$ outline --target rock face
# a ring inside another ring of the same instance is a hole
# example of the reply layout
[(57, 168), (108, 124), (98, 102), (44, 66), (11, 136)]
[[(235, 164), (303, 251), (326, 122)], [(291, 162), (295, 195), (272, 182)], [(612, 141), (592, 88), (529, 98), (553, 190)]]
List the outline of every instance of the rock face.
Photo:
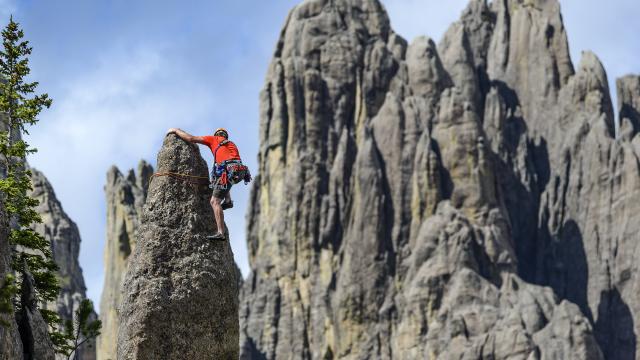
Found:
[(54, 360), (56, 357), (53, 344), (48, 333), (48, 327), (43, 317), (38, 308), (34, 280), (31, 274), (27, 273), (23, 273), (22, 291), (21, 298), (22, 309), (16, 316), (22, 342), (23, 352), (25, 360)]
[[(85, 286), (78, 260), (80, 238), (76, 225), (71, 221), (63, 210), (51, 186), (43, 174), (31, 168), (33, 189), (30, 196), (41, 202), (36, 209), (44, 222), (35, 226), (35, 230), (45, 237), (51, 244), (54, 259), (59, 267), (58, 275), (61, 283), (61, 292), (56, 303), (47, 304), (48, 309), (58, 312), (63, 319), (70, 319), (80, 301), (85, 298)], [(47, 325), (38, 309), (33, 276), (26, 272), (19, 275), (22, 282), (22, 291), (20, 298), (20, 310), (13, 316), (4, 314), (0, 316), (7, 326), (0, 326), (0, 359), (22, 359), (29, 360), (33, 359), (54, 360), (56, 356), (53, 345), (49, 337)], [(0, 212), (0, 282), (4, 283), (6, 274), (14, 274), (10, 264), (12, 250), (8, 241), (8, 222), (3, 208)], [(95, 359), (95, 347), (87, 343), (78, 353), (79, 360)], [(58, 355), (59, 359), (66, 358)]]
[[(86, 298), (86, 290), (81, 268), (78, 261), (80, 238), (77, 227), (64, 211), (50, 184), (41, 172), (31, 168), (33, 191), (29, 194), (40, 203), (36, 209), (44, 222), (35, 225), (35, 230), (46, 238), (51, 244), (54, 259), (59, 268), (58, 275), (60, 280), (61, 290), (58, 300), (54, 303), (47, 304), (48, 309), (58, 312), (62, 319), (71, 319), (81, 300)], [(23, 282), (20, 304), (21, 309), (15, 317), (3, 315), (2, 319), (10, 325), (0, 328), (0, 359), (67, 359), (63, 356), (55, 354), (53, 345), (49, 337), (47, 326), (39, 311), (32, 276), (28, 272), (20, 275)], [(0, 281), (4, 282), (5, 276), (13, 272), (10, 267), (11, 250), (8, 240), (8, 223), (3, 211), (0, 216)], [(77, 354), (79, 360), (88, 360), (95, 359), (95, 344), (88, 343), (81, 347)]]
[(105, 280), (101, 298), (100, 313), (103, 326), (98, 341), (97, 356), (99, 360), (116, 359), (118, 329), (119, 325), (117, 309), (122, 305), (122, 288), (131, 253), (136, 248), (136, 232), (139, 226), (142, 211), (146, 198), (149, 181), (153, 171), (152, 166), (142, 160), (138, 166), (137, 177), (132, 168), (126, 177), (114, 166), (107, 172), (107, 181), (105, 188), (107, 215), (107, 233), (104, 258), (105, 266)]
[(540, 226), (536, 251), (537, 265), (536, 281), (551, 285), (559, 296), (575, 302), (594, 325), (598, 341), (607, 359), (628, 359), (638, 358), (636, 338), (640, 330), (637, 318), (640, 314), (640, 303), (636, 295), (640, 280), (636, 274), (638, 267), (635, 257), (640, 236), (640, 145), (640, 140), (632, 118), (640, 97), (639, 89), (623, 82), (620, 88), (622, 104), (620, 137), (617, 141), (611, 138), (613, 119), (605, 72), (593, 54), (585, 54), (577, 73), (560, 93), (560, 122), (573, 124), (562, 139), (557, 137), (557, 150), (552, 157), (549, 181), (541, 197)]
[(640, 131), (640, 76), (629, 75), (617, 80), (618, 106), (620, 110), (620, 132), (622, 137), (629, 141)]
[[(0, 359), (7, 360), (22, 359), (23, 353), (23, 348), (22, 343), (15, 318), (12, 313), (8, 314), (0, 313), (0, 320), (5, 326), (0, 325)], [(5, 285), (6, 276), (12, 272), (11, 265), (11, 248), (8, 239), (8, 223), (5, 211), (0, 201), (0, 287)]]
[[(4, 202), (0, 202), (0, 287), (7, 286), (7, 276), (12, 275), (18, 283), (24, 277), (22, 292), (18, 298), (20, 310), (13, 313), (0, 313), (0, 360), (7, 360), (23, 359), (27, 360), (36, 359), (51, 360), (55, 359), (54, 348), (47, 333), (47, 327), (35, 301), (35, 292), (33, 284), (33, 278), (29, 272), (17, 275), (11, 267), (12, 253), (12, 246), (9, 242), (10, 222), (4, 206)], [(4, 156), (0, 156), (0, 177), (4, 179), (7, 175)], [(0, 130), (7, 131), (7, 117), (0, 113)], [(20, 139), (20, 132), (14, 132), (15, 139)]]
[[(210, 191), (206, 185), (195, 185), (176, 177), (156, 177), (151, 182), (138, 233), (136, 245), (129, 263), (124, 286), (124, 297), (119, 316), (118, 359), (233, 359), (238, 357), (238, 294), (236, 269), (229, 242), (216, 242), (205, 239), (214, 231), (213, 215), (209, 203)], [(207, 177), (207, 167), (196, 146), (185, 142), (170, 134), (165, 140), (157, 159), (158, 173), (170, 172)]]
[(244, 284), (241, 308), (241, 359), (406, 359), (423, 358), (508, 359), (640, 359), (635, 349), (639, 309), (636, 253), (640, 235), (640, 138), (637, 134), (640, 93), (638, 76), (618, 81), (622, 124), (618, 138), (605, 70), (595, 55), (585, 52), (577, 71), (573, 68), (558, 0), (472, 0), (459, 21), (451, 26), (438, 46), (429, 38), (418, 38), (410, 45), (392, 31), (386, 12), (377, 0), (305, 0), (290, 13), (278, 43), (261, 98), (259, 175), (255, 180), (247, 223), (251, 274)]
[[(38, 200), (39, 204), (36, 210), (42, 218), (42, 223), (35, 225), (35, 230), (50, 242), (54, 259), (59, 268), (58, 273), (61, 289), (58, 299), (55, 303), (47, 304), (47, 308), (58, 313), (63, 320), (72, 319), (82, 300), (86, 298), (86, 288), (81, 268), (78, 260), (81, 241), (80, 235), (76, 225), (65, 212), (55, 194), (53, 187), (42, 173), (35, 169), (31, 169), (33, 189), (30, 196)], [(78, 355), (78, 360), (89, 360), (96, 359), (96, 351), (95, 342), (89, 342), (80, 348)], [(59, 355), (60, 360), (66, 359), (66, 356)]]

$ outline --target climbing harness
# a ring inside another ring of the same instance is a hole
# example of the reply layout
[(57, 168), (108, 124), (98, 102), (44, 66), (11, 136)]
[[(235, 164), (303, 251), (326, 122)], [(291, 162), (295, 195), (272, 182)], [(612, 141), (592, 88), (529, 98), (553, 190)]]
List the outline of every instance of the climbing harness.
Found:
[(215, 162), (216, 160), (216, 156), (219, 149), (230, 142), (229, 140), (222, 140), (213, 152), (214, 158), (214, 164), (211, 173), (211, 181), (210, 188), (214, 189), (223, 190), (228, 190), (229, 184), (234, 185), (242, 181), (247, 185), (252, 179), (251, 175), (247, 166), (242, 164), (242, 160), (227, 160), (220, 163)]
[(249, 183), (252, 179), (251, 175), (247, 166), (242, 164), (242, 162), (238, 160), (228, 160), (230, 161), (225, 161), (219, 164), (215, 164), (211, 173), (212, 183), (211, 188), (214, 188), (222, 190), (226, 190), (229, 185), (234, 185), (244, 181), (245, 185)]

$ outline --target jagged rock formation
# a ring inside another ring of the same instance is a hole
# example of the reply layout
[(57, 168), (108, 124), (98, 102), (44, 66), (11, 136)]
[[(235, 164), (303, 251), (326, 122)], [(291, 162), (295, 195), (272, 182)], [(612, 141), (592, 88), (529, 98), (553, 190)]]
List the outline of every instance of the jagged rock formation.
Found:
[(419, 38), (409, 45), (392, 31), (385, 11), (377, 0), (306, 0), (289, 14), (274, 56), (261, 97), (260, 176), (255, 179), (248, 222), (251, 275), (244, 284), (241, 310), (241, 358), (380, 359), (439, 358), (500, 359), (513, 358), (636, 359), (637, 315), (640, 305), (633, 292), (637, 285), (636, 245), (640, 239), (640, 137), (638, 133), (639, 78), (620, 79), (621, 138), (615, 139), (615, 121), (605, 71), (595, 55), (586, 52), (577, 71), (573, 68), (558, 0), (472, 0), (459, 21), (452, 25), (438, 46), (429, 38)]
[[(123, 303), (119, 314), (118, 359), (233, 359), (238, 357), (238, 296), (236, 268), (228, 241), (218, 242), (205, 239), (214, 231), (213, 215), (209, 203), (210, 191), (206, 185), (194, 185), (183, 179), (172, 177), (156, 177), (151, 181), (138, 232), (137, 241), (125, 279)], [(158, 173), (172, 172), (207, 177), (207, 167), (196, 146), (185, 142), (170, 134), (165, 140), (157, 161)]]
[[(5, 287), (8, 275), (13, 275), (16, 281), (21, 281), (22, 291), (18, 300), (20, 310), (12, 314), (0, 313), (0, 360), (33, 359), (54, 360), (56, 356), (53, 345), (48, 334), (48, 327), (41, 314), (36, 301), (36, 295), (33, 276), (27, 271), (17, 275), (11, 265), (13, 247), (9, 242), (10, 222), (2, 201), (0, 205), (0, 287)], [(0, 156), (0, 177), (4, 179), (7, 175), (4, 156)], [(0, 114), (0, 130), (6, 131), (7, 127), (6, 115)], [(20, 132), (13, 132), (14, 139), (20, 139)]]
[(117, 310), (122, 304), (122, 288), (131, 253), (136, 247), (136, 233), (146, 198), (149, 181), (153, 171), (152, 166), (142, 160), (138, 166), (137, 174), (131, 169), (126, 177), (114, 166), (108, 172), (105, 188), (107, 215), (107, 231), (104, 257), (105, 269), (105, 280), (101, 297), (100, 313), (103, 326), (98, 341), (97, 356), (99, 360), (116, 359), (117, 345), (117, 336), (119, 324)]
[[(580, 306), (583, 312), (594, 324), (598, 341), (607, 359), (629, 359), (638, 357), (636, 339), (639, 328), (634, 318), (640, 311), (636, 288), (639, 280), (635, 274), (638, 268), (634, 261), (640, 234), (639, 212), (640, 208), (640, 146), (640, 138), (626, 114), (628, 107), (623, 105), (621, 136), (617, 141), (612, 138), (614, 122), (606, 75), (602, 66), (592, 54), (585, 54), (577, 73), (560, 92), (561, 124), (571, 123), (562, 138), (556, 136), (556, 151), (552, 152), (549, 181), (541, 196), (540, 223), (536, 252), (538, 265), (535, 281), (551, 285), (559, 296), (571, 300)], [(627, 101), (622, 93), (623, 104)], [(640, 93), (633, 95), (638, 98)]]
[[(62, 290), (56, 303), (46, 304), (48, 309), (58, 312), (63, 319), (71, 319), (75, 310), (82, 299), (86, 298), (84, 281), (78, 261), (80, 239), (77, 227), (64, 211), (47, 179), (37, 170), (31, 169), (33, 190), (29, 195), (38, 200), (39, 204), (36, 210), (42, 218), (43, 222), (35, 225), (34, 229), (48, 240), (51, 244), (54, 259), (59, 268), (58, 274)], [(62, 359), (67, 357), (55, 354), (53, 345), (49, 337), (47, 326), (38, 308), (32, 275), (27, 272), (20, 275), (22, 290), (20, 301), (21, 310), (14, 316), (2, 315), (2, 319), (8, 323), (7, 327), (0, 326), (0, 359), (56, 359)], [(11, 250), (8, 240), (8, 222), (5, 215), (2, 211), (0, 229), (0, 281), (4, 281), (6, 274), (13, 272), (10, 267)], [(88, 360), (95, 359), (95, 346), (90, 342), (81, 347), (77, 355), (79, 360)]]
[[(50, 185), (44, 176), (35, 169), (31, 169), (33, 190), (30, 195), (41, 202), (36, 209), (41, 216), (44, 223), (35, 225), (35, 230), (44, 236), (51, 242), (54, 258), (59, 267), (59, 274), (62, 289), (57, 303), (47, 304), (47, 308), (58, 312), (64, 318), (70, 318), (80, 300), (85, 297), (85, 288), (81, 270), (78, 263), (78, 255), (80, 240), (76, 226), (65, 214)], [(56, 359), (54, 347), (49, 337), (47, 325), (38, 309), (33, 276), (26, 272), (17, 277), (22, 283), (22, 292), (20, 296), (20, 310), (14, 316), (7, 314), (0, 315), (6, 326), (0, 326), (0, 359), (34, 359), (51, 360)], [(14, 274), (10, 264), (12, 250), (8, 241), (9, 223), (3, 208), (0, 212), (0, 282), (4, 283), (6, 274)], [(85, 345), (78, 355), (81, 360), (95, 359), (95, 349)]]
[[(77, 226), (64, 211), (51, 185), (44, 175), (36, 169), (30, 168), (31, 174), (32, 189), (29, 196), (39, 201), (36, 210), (41, 217), (42, 223), (34, 224), (34, 230), (46, 238), (51, 245), (53, 258), (59, 268), (57, 273), (61, 288), (57, 301), (46, 304), (47, 309), (57, 312), (63, 320), (72, 319), (75, 311), (82, 300), (86, 298), (86, 289), (82, 272), (78, 259), (81, 240)], [(22, 291), (20, 298), (20, 310), (15, 317), (0, 314), (0, 318), (8, 323), (7, 327), (0, 326), (0, 359), (25, 359), (60, 360), (68, 358), (60, 354), (56, 354), (48, 332), (48, 327), (39, 310), (33, 276), (28, 272), (20, 274), (19, 278), (22, 283)], [(3, 209), (0, 213), (0, 287), (4, 281), (6, 274), (13, 273), (10, 263), (12, 249), (8, 241), (9, 224)], [(95, 360), (95, 342), (89, 341), (79, 348), (76, 354), (77, 360)], [(0, 177), (6, 177), (4, 166), (0, 172)], [(1, 121), (0, 128), (6, 128), (6, 121)], [(16, 138), (20, 139), (20, 133), (14, 132)], [(25, 161), (25, 167), (29, 166)]]
[[(30, 195), (40, 202), (36, 210), (42, 218), (42, 223), (34, 225), (34, 229), (50, 242), (54, 260), (59, 267), (58, 274), (61, 290), (56, 302), (47, 304), (47, 308), (58, 313), (63, 320), (73, 319), (75, 312), (83, 299), (86, 299), (86, 288), (81, 268), (78, 260), (81, 240), (77, 226), (65, 212), (55, 194), (53, 187), (41, 172), (32, 168), (31, 180), (34, 188)], [(78, 352), (78, 360), (89, 360), (96, 359), (96, 351), (95, 342), (91, 341), (82, 346)], [(59, 360), (67, 359), (65, 355), (58, 355)]]

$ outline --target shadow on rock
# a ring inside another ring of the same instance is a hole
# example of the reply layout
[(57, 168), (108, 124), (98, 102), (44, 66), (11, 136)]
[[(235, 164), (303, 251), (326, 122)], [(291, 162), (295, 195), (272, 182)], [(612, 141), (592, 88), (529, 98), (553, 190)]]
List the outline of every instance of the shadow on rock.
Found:
[(585, 316), (593, 323), (594, 319), (588, 301), (587, 294), (589, 275), (589, 270), (584, 246), (582, 233), (576, 222), (572, 220), (568, 220), (560, 229), (558, 239), (552, 240), (549, 248), (550, 254), (545, 258), (555, 262), (544, 267), (550, 272), (547, 275), (548, 283), (560, 298), (566, 299), (578, 305)]
[(602, 291), (598, 308), (598, 318), (594, 327), (597, 340), (603, 350), (606, 359), (613, 360), (635, 360), (637, 343), (636, 336), (634, 329), (634, 319), (629, 307), (622, 298), (617, 289), (606, 291)]

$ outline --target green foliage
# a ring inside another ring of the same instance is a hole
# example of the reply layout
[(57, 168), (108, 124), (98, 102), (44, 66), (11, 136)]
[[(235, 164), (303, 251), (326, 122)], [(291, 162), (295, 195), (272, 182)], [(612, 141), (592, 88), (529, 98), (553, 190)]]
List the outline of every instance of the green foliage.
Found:
[(100, 333), (102, 324), (100, 320), (92, 320), (92, 315), (94, 311), (93, 303), (88, 299), (83, 299), (74, 315), (75, 321), (68, 320), (64, 322), (64, 331), (60, 344), (56, 344), (59, 353), (67, 355), (68, 359), (76, 358), (77, 350), (86, 342), (97, 337)]
[[(44, 108), (49, 108), (52, 102), (47, 94), (32, 95), (38, 86), (37, 82), (25, 82), (25, 77), (29, 74), (28, 57), (32, 50), (27, 41), (23, 41), (24, 34), (12, 17), (10, 22), (2, 32), (2, 51), (0, 51), (0, 116), (3, 125), (0, 129), (0, 164), (6, 177), (0, 180), (0, 190), (5, 209), (12, 224), (9, 240), (15, 250), (12, 255), (12, 267), (15, 272), (20, 273), (27, 270), (33, 275), (38, 304), (55, 301), (60, 290), (56, 273), (58, 269), (52, 257), (51, 244), (42, 236), (32, 229), (33, 225), (42, 221), (35, 208), (38, 204), (37, 200), (29, 197), (28, 193), (32, 190), (31, 173), (25, 166), (26, 155), (35, 152), (21, 137), (27, 133), (26, 125), (33, 125), (38, 121), (37, 117)], [(39, 309), (44, 319), (50, 326), (50, 336), (57, 352), (64, 354), (70, 358), (83, 343), (100, 335), (101, 321), (91, 319), (94, 311), (92, 301), (84, 299), (75, 313), (74, 321), (68, 320), (63, 323), (57, 313), (43, 307)], [(9, 275), (0, 289), (0, 312), (12, 312), (12, 301), (19, 292), (13, 277)]]
[[(7, 274), (0, 288), (0, 314), (13, 314), (13, 309), (12, 300), (18, 292), (18, 288), (15, 284), (15, 278), (12, 274)], [(0, 326), (10, 326), (4, 319), (0, 318)]]
[(50, 326), (49, 332), (51, 340), (57, 353), (60, 353), (66, 355), (70, 346), (69, 345), (70, 337), (67, 336), (65, 332), (60, 331), (59, 325), (62, 321), (59, 315), (56, 311), (45, 309), (40, 309), (40, 312), (44, 319)]
[(1, 95), (0, 100), (0, 111), (8, 114), (12, 128), (26, 132), (25, 125), (33, 125), (38, 121), (37, 117), (43, 108), (51, 106), (52, 101), (47, 94), (36, 95), (31, 98), (25, 97), (35, 92), (39, 82), (25, 82), (25, 78), (30, 72), (28, 56), (33, 52), (28, 41), (23, 40), (24, 34), (12, 17), (9, 23), (2, 32), (3, 44), (3, 51), (0, 51), (0, 73), (4, 81), (0, 86)]
[[(37, 299), (39, 304), (56, 300), (60, 288), (56, 276), (57, 266), (53, 260), (49, 242), (31, 228), (42, 221), (35, 208), (39, 203), (27, 194), (32, 190), (31, 173), (25, 166), (25, 159), (28, 154), (35, 152), (22, 138), (22, 134), (28, 134), (26, 126), (35, 124), (41, 111), (51, 106), (52, 101), (47, 94), (33, 95), (39, 83), (25, 81), (30, 72), (28, 56), (33, 52), (28, 41), (23, 40), (24, 34), (17, 23), (11, 18), (9, 23), (2, 32), (2, 47), (0, 51), (0, 116), (2, 123), (0, 130), (0, 152), (3, 172), (6, 177), (0, 180), (0, 191), (4, 207), (11, 223), (11, 230), (9, 234), (9, 240), (14, 250), (12, 257), (12, 267), (15, 272), (20, 273), (28, 270), (33, 276)], [(41, 307), (40, 311), (51, 328), (50, 332), (53, 342), (64, 336), (56, 331), (56, 325), (59, 321), (58, 315)]]

